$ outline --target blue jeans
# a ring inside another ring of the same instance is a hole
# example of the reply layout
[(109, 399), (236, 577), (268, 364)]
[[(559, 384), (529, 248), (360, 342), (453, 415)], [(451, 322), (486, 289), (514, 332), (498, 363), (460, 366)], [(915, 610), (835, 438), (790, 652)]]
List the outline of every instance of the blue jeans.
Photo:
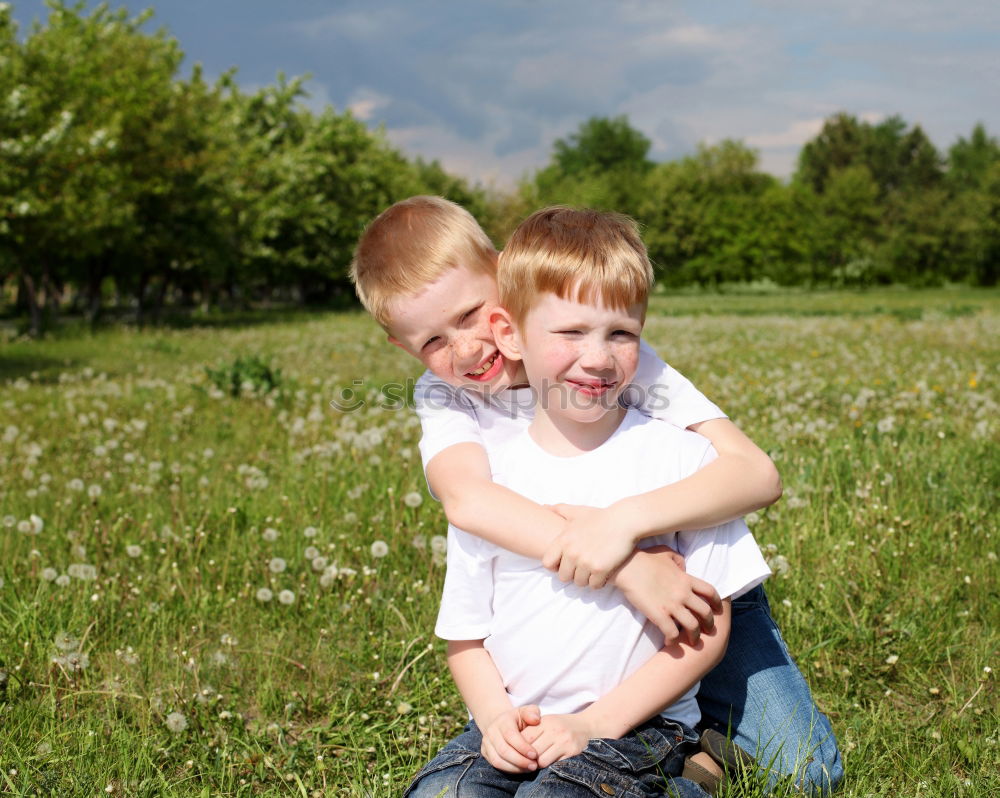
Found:
[(667, 796), (682, 798), (708, 798), (708, 794), (692, 781), (679, 777), (685, 756), (697, 750), (698, 734), (686, 726), (656, 717), (619, 739), (593, 739), (581, 754), (562, 760), (536, 772), (512, 774), (497, 770), (480, 753), (482, 737), (475, 723), (470, 722), (463, 733), (443, 747), (432, 761), (419, 772), (403, 798), (502, 798), (515, 795), (520, 798), (607, 798), (614, 795), (623, 798), (648, 798)]
[(731, 734), (733, 740), (753, 756), (761, 766), (770, 770), (769, 784), (773, 786), (782, 778), (791, 776), (804, 793), (827, 796), (842, 780), (843, 768), (835, 738), (828, 720), (815, 706), (807, 682), (792, 659), (772, 616), (763, 587), (758, 587), (733, 602), (732, 628), (727, 652), (719, 665), (702, 680), (697, 697), (702, 713), (701, 725)]

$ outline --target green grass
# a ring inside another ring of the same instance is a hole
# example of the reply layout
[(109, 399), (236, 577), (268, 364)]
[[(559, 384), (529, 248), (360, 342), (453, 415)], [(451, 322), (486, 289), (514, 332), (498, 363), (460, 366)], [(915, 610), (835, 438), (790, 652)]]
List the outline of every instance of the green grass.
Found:
[[(443, 567), (429, 540), (445, 530), (440, 508), (426, 497), (416, 446), (420, 434), (410, 412), (385, 408), (376, 391), (417, 375), (417, 368), (363, 315), (348, 313), (142, 332), (117, 327), (92, 335), (5, 343), (0, 356), (0, 671), (0, 793), (78, 795), (398, 795), (413, 771), (459, 728), (465, 717), (432, 631)], [(845, 796), (984, 796), (1000, 793), (996, 678), (1000, 621), (997, 523), (1000, 297), (996, 291), (937, 291), (656, 297), (651, 308), (646, 338), (775, 457), (787, 488), (782, 502), (752, 519), (757, 540), (788, 559), (790, 570), (767, 586), (777, 620), (841, 742), (846, 765)], [(281, 389), (268, 395), (217, 391), (207, 370), (230, 366), (243, 355), (280, 368)], [(343, 414), (329, 407), (347, 389), (366, 401), (363, 410)], [(305, 550), (311, 545), (337, 572), (314, 570)], [(95, 580), (68, 576), (71, 564), (94, 565)], [(181, 712), (187, 728), (171, 732), (167, 716)], [(372, 557), (375, 540), (388, 543), (387, 557)], [(86, 654), (82, 670), (59, 657)], [(412, 491), (425, 497), (419, 508), (402, 501)], [(275, 556), (287, 561), (280, 574), (268, 569)], [(279, 603), (280, 590), (293, 591), (294, 604)], [(255, 598), (264, 586), (274, 592), (270, 603)], [(33, 513), (44, 527), (29, 532)]]

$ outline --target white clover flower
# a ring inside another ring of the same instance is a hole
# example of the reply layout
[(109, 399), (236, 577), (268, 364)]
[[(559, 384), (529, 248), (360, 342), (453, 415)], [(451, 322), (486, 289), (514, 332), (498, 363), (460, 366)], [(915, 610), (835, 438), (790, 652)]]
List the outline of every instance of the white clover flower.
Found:
[(97, 570), (95, 566), (83, 563), (73, 563), (66, 569), (69, 576), (85, 581), (91, 581), (97, 578)]
[(88, 487), (87, 492), (88, 496), (93, 499), (100, 497), (103, 491), (101, 486), (98, 484), (93, 484)]
[(188, 725), (186, 718), (181, 712), (172, 712), (165, 718), (165, 724), (170, 731), (176, 734), (185, 731)]
[(317, 527), (312, 526), (307, 526), (303, 531), (303, 535), (307, 538), (311, 538), (315, 537), (318, 533)]
[(405, 505), (411, 508), (418, 508), (423, 502), (423, 497), (419, 492), (413, 491), (404, 495), (403, 500)]
[(273, 594), (272, 590), (266, 587), (262, 587), (257, 590), (255, 595), (258, 601), (266, 603), (266, 602), (270, 602), (273, 598)]
[(286, 570), (287, 564), (283, 558), (279, 557), (274, 557), (268, 561), (268, 569), (275, 574), (284, 572)]
[(51, 582), (56, 580), (59, 574), (57, 570), (48, 566), (47, 568), (42, 569), (41, 574), (41, 578), (47, 581)]
[(279, 591), (278, 599), (281, 604), (290, 605), (294, 603), (296, 599), (295, 593), (287, 589)]
[(376, 558), (382, 558), (388, 555), (389, 551), (388, 544), (382, 540), (376, 540), (371, 544), (370, 549), (371, 555)]
[(139, 558), (142, 554), (142, 550), (141, 546), (135, 544), (131, 544), (126, 546), (126, 554), (131, 558)]
[(440, 535), (435, 535), (431, 537), (430, 546), (432, 552), (439, 554), (445, 554), (447, 550), (447, 537)]

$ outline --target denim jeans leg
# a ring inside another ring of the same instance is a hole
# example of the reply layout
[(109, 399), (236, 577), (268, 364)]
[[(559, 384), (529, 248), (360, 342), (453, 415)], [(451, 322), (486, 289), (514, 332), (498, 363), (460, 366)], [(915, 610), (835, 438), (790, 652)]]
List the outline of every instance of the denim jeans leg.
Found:
[(524, 782), (533, 778), (534, 774), (508, 774), (494, 768), (480, 753), (482, 737), (475, 723), (470, 721), (463, 733), (447, 744), (437, 754), (416, 776), (404, 794), (404, 798), (510, 798)]
[(794, 775), (796, 784), (809, 795), (828, 796), (842, 780), (843, 768), (835, 737), (828, 720), (815, 705), (806, 680), (792, 659), (771, 614), (763, 587), (758, 587), (733, 602), (732, 630), (727, 651), (721, 663), (702, 680), (697, 699), (702, 711), (702, 726), (731, 733), (734, 740), (757, 760), (760, 765), (771, 770), (769, 783), (772, 787), (782, 776)]
[(655, 718), (621, 738), (592, 740), (581, 754), (555, 763), (539, 772), (536, 778), (522, 786), (516, 798), (604, 798), (608, 796), (620, 798), (661, 798), (668, 795), (680, 798), (708, 798), (708, 794), (693, 782), (680, 777), (684, 757), (697, 749), (697, 733), (683, 725)]

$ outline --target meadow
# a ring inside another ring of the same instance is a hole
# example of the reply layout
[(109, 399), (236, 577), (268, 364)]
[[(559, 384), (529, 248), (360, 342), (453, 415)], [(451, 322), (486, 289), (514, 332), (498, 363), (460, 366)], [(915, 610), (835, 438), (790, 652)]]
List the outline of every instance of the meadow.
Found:
[[(30, 341), (5, 332), (0, 344), (0, 793), (16, 795), (211, 796), (399, 796), (412, 773), (464, 724), (464, 713), (432, 631), (442, 577), (445, 527), (440, 507), (428, 497), (417, 450), (420, 426), (399, 395), (418, 370), (364, 315), (343, 313), (194, 318), (189, 327), (142, 330), (121, 326)], [(996, 689), (1000, 632), (997, 487), (1000, 483), (1000, 292), (981, 290), (886, 291), (859, 293), (656, 296), (650, 310), (645, 337), (774, 457), (785, 483), (782, 501), (748, 519), (776, 574), (767, 587), (777, 621), (838, 736), (848, 772), (840, 796), (1000, 796), (1000, 719)]]

